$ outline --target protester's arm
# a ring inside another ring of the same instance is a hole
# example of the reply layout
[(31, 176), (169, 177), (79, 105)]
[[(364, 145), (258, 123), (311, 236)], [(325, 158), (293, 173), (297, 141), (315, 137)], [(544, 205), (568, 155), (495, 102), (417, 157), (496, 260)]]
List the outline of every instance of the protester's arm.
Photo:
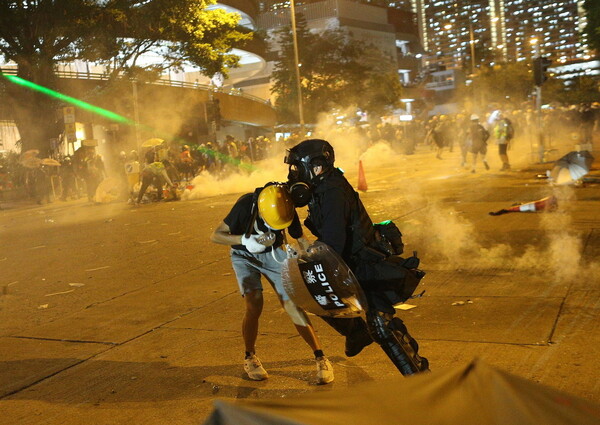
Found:
[(161, 170), (161, 174), (162, 176), (170, 187), (172, 187), (174, 186), (165, 168), (164, 168)]
[(231, 235), (229, 226), (225, 222), (221, 222), (217, 228), (213, 232), (211, 236), (211, 241), (218, 244), (229, 245), (242, 245), (242, 235)]

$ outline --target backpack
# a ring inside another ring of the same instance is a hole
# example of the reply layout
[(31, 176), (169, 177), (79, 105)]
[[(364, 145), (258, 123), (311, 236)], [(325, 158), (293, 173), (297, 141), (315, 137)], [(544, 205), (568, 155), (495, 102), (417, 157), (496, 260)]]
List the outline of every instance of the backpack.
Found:
[(505, 119), (506, 131), (506, 140), (508, 141), (513, 139), (514, 135), (514, 128), (511, 121), (507, 119)]

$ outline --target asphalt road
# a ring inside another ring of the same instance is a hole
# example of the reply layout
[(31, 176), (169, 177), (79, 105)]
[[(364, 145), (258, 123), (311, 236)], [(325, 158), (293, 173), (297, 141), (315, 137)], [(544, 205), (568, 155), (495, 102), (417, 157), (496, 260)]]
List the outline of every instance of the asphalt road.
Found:
[[(398, 373), (378, 346), (372, 344), (354, 359), (343, 356), (343, 340), (316, 317), (314, 323), (335, 369), (336, 381), (328, 386), (315, 386), (313, 355), (296, 334), (290, 321), (268, 287), (257, 350), (271, 377), (266, 382), (252, 382), (243, 375), (243, 346), (240, 331), (243, 304), (237, 290), (226, 247), (210, 244), (209, 235), (241, 193), (257, 184), (250, 178), (237, 188), (222, 182), (211, 188), (229, 193), (180, 202), (149, 204), (136, 209), (124, 204), (94, 205), (81, 201), (36, 206), (28, 204), (5, 206), (0, 213), (0, 424), (199, 424), (209, 414), (214, 398), (238, 399), (291, 397), (315, 391), (335, 391)], [(418, 250), (426, 274), (422, 288), (426, 296), (409, 302), (417, 307), (400, 313), (434, 370), (452, 367), (478, 357), (507, 371), (599, 403), (600, 313), (600, 186), (553, 188), (534, 175), (550, 167), (542, 165), (500, 174), (496, 158), (491, 158), (492, 170), (472, 174), (459, 167), (456, 151), (439, 162), (431, 151), (423, 149), (413, 156), (364, 161), (369, 190), (360, 195), (375, 222), (393, 218), (403, 230), (407, 251)], [(553, 195), (558, 196), (559, 210), (551, 213), (515, 213), (492, 217), (488, 212)], [(346, 163), (348, 179), (356, 185), (356, 163)]]

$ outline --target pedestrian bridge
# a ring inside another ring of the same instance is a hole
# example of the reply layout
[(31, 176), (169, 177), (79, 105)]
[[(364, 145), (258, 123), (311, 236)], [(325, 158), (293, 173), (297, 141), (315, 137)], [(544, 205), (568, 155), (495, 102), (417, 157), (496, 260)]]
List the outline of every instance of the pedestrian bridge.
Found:
[[(191, 134), (200, 141), (202, 137), (214, 136), (215, 104), (220, 115), (220, 124), (224, 130), (235, 132), (235, 128), (242, 129), (238, 134), (252, 134), (252, 127), (263, 133), (276, 124), (276, 113), (268, 100), (246, 94), (236, 89), (217, 89), (213, 86), (161, 78), (150, 82), (126, 79), (109, 80), (106, 74), (87, 72), (62, 71), (57, 72), (58, 80), (56, 90), (63, 94), (73, 97), (114, 112), (141, 124), (143, 128), (153, 128), (158, 133), (178, 135), (184, 131), (187, 136)], [(5, 80), (0, 85), (0, 92), (7, 101), (0, 103), (0, 121), (9, 121), (14, 119), (12, 102), (5, 86), (10, 83)], [(110, 125), (106, 119), (76, 108), (76, 122)], [(16, 68), (6, 67), (0, 69), (5, 75), (17, 75)], [(62, 106), (73, 106), (63, 101)]]

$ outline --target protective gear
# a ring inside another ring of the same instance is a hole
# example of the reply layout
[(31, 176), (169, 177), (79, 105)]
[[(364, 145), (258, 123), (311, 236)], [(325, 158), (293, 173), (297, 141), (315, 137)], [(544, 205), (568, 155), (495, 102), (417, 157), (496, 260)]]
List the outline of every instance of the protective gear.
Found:
[(275, 230), (281, 230), (290, 226), (294, 217), (294, 204), (290, 194), (286, 186), (282, 184), (272, 184), (265, 187), (261, 190), (257, 200), (258, 212), (260, 216), (268, 227)]
[(470, 120), (473, 121), (477, 121), (479, 120), (479, 116), (475, 114), (473, 114), (470, 116)]
[(251, 253), (260, 253), (264, 252), (267, 247), (266, 246), (259, 243), (257, 239), (258, 235), (256, 235), (244, 236), (246, 235), (242, 236), (242, 245)]
[[(292, 148), (288, 150), (284, 162), (290, 165), (288, 176), (288, 181), (290, 185), (290, 192), (295, 205), (299, 207), (305, 206), (310, 198), (311, 192), (314, 186), (320, 182), (324, 176), (325, 172), (330, 171), (333, 167), (335, 156), (333, 148), (327, 141), (320, 139), (310, 139), (304, 141)], [(322, 166), (324, 172), (317, 177), (312, 168), (316, 166)]]
[(358, 282), (348, 266), (330, 246), (316, 241), (306, 251), (286, 259), (282, 268), (282, 282), (286, 292), (295, 305), (307, 312), (323, 317), (327, 316), (343, 318), (343, 319), (360, 317), (361, 313), (367, 306), (366, 298)]
[(291, 185), (290, 190), (291, 199), (296, 207), (302, 207), (306, 206), (309, 202), (311, 198), (312, 194), (312, 186), (304, 182), (296, 182)]

